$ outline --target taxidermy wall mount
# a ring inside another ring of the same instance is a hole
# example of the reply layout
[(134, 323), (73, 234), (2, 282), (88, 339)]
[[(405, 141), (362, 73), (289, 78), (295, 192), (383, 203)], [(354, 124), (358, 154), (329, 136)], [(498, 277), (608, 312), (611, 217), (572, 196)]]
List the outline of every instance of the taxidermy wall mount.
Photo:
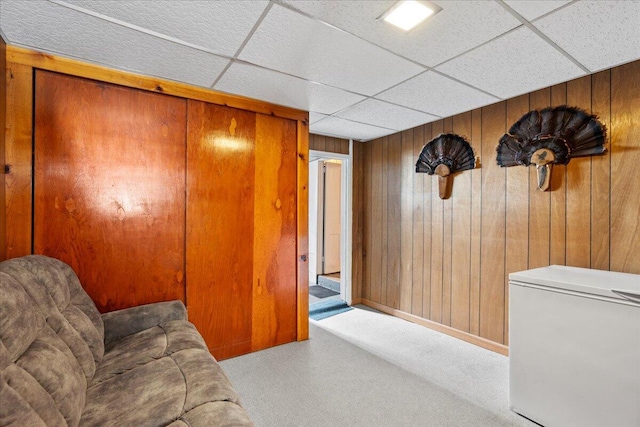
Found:
[(449, 133), (441, 134), (426, 144), (423, 148), (418, 158), (416, 165), (416, 173), (426, 173), (430, 175), (438, 175), (439, 185), (439, 198), (446, 199), (450, 197), (452, 182), (451, 177), (453, 173), (470, 169), (474, 169), (478, 163), (476, 159), (472, 148), (467, 140), (457, 134)]
[(604, 144), (606, 136), (606, 128), (596, 117), (576, 107), (563, 106), (551, 107), (540, 110), (533, 110), (527, 113), (510, 128), (508, 133), (500, 139), (497, 149), (497, 163), (502, 167), (535, 165), (538, 179), (537, 188), (542, 191), (546, 191), (550, 188), (551, 170), (553, 164), (568, 164), (571, 158), (602, 154), (607, 150)]

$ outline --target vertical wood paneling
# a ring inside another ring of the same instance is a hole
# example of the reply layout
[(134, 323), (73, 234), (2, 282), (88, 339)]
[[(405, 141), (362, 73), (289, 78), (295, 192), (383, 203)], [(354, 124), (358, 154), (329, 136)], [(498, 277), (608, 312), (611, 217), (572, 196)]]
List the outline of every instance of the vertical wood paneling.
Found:
[[(422, 305), (423, 318), (431, 319), (431, 279), (432, 265), (431, 261), (432, 247), (432, 177), (422, 173), (423, 177), (423, 216), (424, 220), (423, 225), (423, 261), (422, 278), (423, 282)], [(431, 123), (424, 126), (424, 141), (421, 145), (423, 146), (433, 139), (433, 126)]]
[[(451, 320), (452, 265), (452, 213), (453, 211), (451, 198), (442, 202), (443, 206), (443, 258), (442, 263), (443, 277), (442, 316), (442, 323), (450, 326)], [(453, 130), (453, 122), (452, 118), (447, 118), (443, 120), (443, 129), (445, 133), (451, 133)]]
[(335, 152), (335, 146), (334, 142), (335, 138), (327, 136), (325, 138), (325, 147), (324, 151)]
[[(591, 157), (573, 158), (567, 166), (567, 202), (566, 247), (566, 265), (589, 268), (591, 261), (590, 248), (591, 236), (590, 229), (591, 215)], [(567, 104), (579, 106), (590, 114), (591, 107), (591, 75), (567, 83)]]
[(321, 135), (313, 134), (309, 134), (309, 149), (319, 151), (332, 152), (342, 154), (349, 154), (349, 140), (340, 138), (334, 138)]
[(633, 273), (640, 273), (640, 200), (640, 175), (638, 167), (640, 163), (640, 78), (640, 60), (611, 69), (611, 169), (612, 173), (611, 192), (611, 270)]
[[(529, 170), (530, 184), (528, 188), (529, 194), (529, 268), (535, 268), (549, 265), (550, 241), (550, 219), (551, 199), (550, 192), (543, 192), (537, 189), (537, 175), (535, 166), (529, 166)], [(530, 94), (530, 110), (542, 109), (550, 106), (550, 97), (551, 93), (550, 88), (545, 88)], [(507, 124), (510, 128), (511, 123)]]
[(388, 144), (387, 163), (389, 166), (387, 173), (387, 192), (388, 196), (387, 205), (387, 250), (386, 254), (387, 264), (386, 305), (393, 308), (399, 308), (399, 302), (401, 279), (402, 231), (401, 225), (402, 197), (402, 147), (401, 134), (396, 134), (388, 137)]
[[(593, 156), (591, 160), (592, 169), (591, 186), (591, 268), (603, 270), (609, 270), (610, 266), (610, 221), (611, 157), (608, 153), (601, 156)], [(606, 70), (592, 75), (592, 113), (598, 116), (600, 121), (605, 125), (608, 133), (606, 142), (610, 154), (611, 144), (610, 90), (611, 70)]]
[[(505, 301), (504, 287), (505, 273), (505, 170), (499, 167), (495, 161), (483, 163), (482, 172), (482, 219), (481, 242), (481, 274), (480, 297), (480, 336), (499, 343), (504, 342), (504, 323)], [(506, 129), (506, 102), (502, 102), (483, 108), (483, 122), (482, 126), (483, 158), (490, 159), (495, 156), (495, 149), (496, 143), (504, 133)]]
[[(481, 159), (481, 168), (457, 174), (454, 178), (452, 196), (446, 201), (439, 200), (437, 178), (423, 174), (414, 174), (411, 180), (406, 177), (407, 160), (400, 166), (393, 166), (392, 155), (379, 156), (384, 163), (365, 171), (365, 180), (384, 180), (383, 196), (372, 189), (365, 196), (365, 204), (384, 200), (385, 212), (392, 208), (394, 197), (390, 196), (395, 167), (402, 167), (402, 198), (406, 195), (405, 186), (410, 187), (413, 200), (410, 217), (406, 205), (402, 209), (401, 235), (404, 240), (410, 222), (412, 230), (412, 302), (410, 311), (403, 306), (398, 310), (387, 304), (391, 313), (407, 313), (408, 318), (430, 319), (421, 323), (447, 329), (448, 320), (457, 333), (483, 337), (494, 342), (508, 344), (508, 273), (553, 264), (582, 263), (595, 268), (640, 273), (640, 227), (637, 220), (640, 215), (640, 196), (636, 196), (640, 181), (637, 165), (640, 161), (640, 86), (636, 77), (640, 74), (640, 61), (587, 77), (540, 90), (467, 113), (414, 128), (412, 148), (403, 144), (402, 155), (413, 149), (414, 162), (424, 143), (446, 130), (469, 136), (472, 146)], [(578, 107), (596, 114), (608, 128), (609, 152), (603, 156), (572, 160), (573, 168), (554, 165), (550, 192), (541, 192), (535, 188), (536, 172), (534, 167), (498, 168), (495, 150), (500, 138), (511, 125), (530, 110), (565, 104)], [(373, 236), (366, 230), (365, 240), (374, 236), (383, 244), (389, 244), (393, 228), (390, 215), (384, 214), (383, 224), (372, 220)], [(388, 278), (387, 265), (392, 266), (392, 251), (388, 250), (382, 260), (385, 273), (382, 281), (374, 273), (364, 280), (363, 295)], [(394, 135), (366, 143), (368, 150), (382, 152)], [(365, 272), (383, 268), (369, 258), (365, 262)], [(410, 249), (401, 244), (403, 280), (406, 268), (404, 253)], [(423, 131), (423, 143), (418, 143), (418, 133)], [(422, 308), (415, 300), (422, 298)]]
[[(449, 202), (452, 207), (452, 262), (451, 285), (451, 326), (462, 331), (468, 332), (470, 327), (469, 319), (470, 311), (470, 272), (471, 236), (471, 180), (472, 174), (468, 171), (456, 174), (453, 178), (452, 194)], [(470, 112), (453, 117), (453, 132), (470, 140), (472, 133), (472, 119)], [(478, 156), (478, 152), (473, 152)]]
[[(442, 322), (443, 277), (444, 272), (443, 263), (444, 235), (444, 201), (439, 198), (438, 180), (436, 176), (429, 176), (432, 190), (431, 195), (432, 212), (431, 219), (431, 266), (430, 301), (430, 319), (438, 323)], [(432, 139), (443, 133), (444, 125), (443, 119), (432, 123)]]
[[(7, 99), (6, 93), (7, 85), (6, 49), (6, 44), (0, 36), (0, 125), (0, 157), (1, 165), (6, 165), (6, 145), (5, 141), (6, 135), (5, 131)], [(0, 213), (0, 260), (6, 259), (6, 209), (2, 209)], [(6, 178), (3, 172), (0, 184), (0, 206), (6, 206)]]
[(340, 150), (339, 152), (343, 154), (349, 154), (349, 140), (345, 140), (344, 139), (340, 140)]
[[(261, 215), (281, 215), (283, 226), (277, 235), (263, 235), (255, 238), (269, 243), (269, 248), (288, 258), (270, 262), (265, 272), (266, 281), (276, 283), (276, 293), (281, 284), (293, 282), (292, 297), (270, 296), (270, 290), (244, 305), (242, 312), (250, 317), (225, 319), (234, 329), (240, 322), (253, 328), (252, 309), (270, 313), (257, 316), (264, 326), (262, 330), (251, 329), (249, 335), (255, 347), (281, 342), (289, 320), (279, 318), (274, 328), (272, 308), (283, 304), (299, 309), (293, 318), (293, 332), (286, 340), (308, 337), (307, 275), (303, 259), (296, 266), (295, 253), (290, 257), (292, 247), (303, 255), (307, 250), (306, 221), (308, 142), (308, 114), (243, 98), (129, 74), (51, 56), (26, 52), (14, 47), (8, 59), (19, 57), (21, 65), (10, 62), (7, 66), (7, 105), (5, 160), (10, 170), (5, 179), (6, 248), (11, 257), (30, 253), (34, 244), (36, 253), (43, 244), (39, 231), (50, 221), (55, 224), (55, 215), (50, 215), (38, 192), (53, 188), (57, 181), (32, 177), (32, 170), (65, 169), (65, 161), (77, 169), (89, 169), (73, 186), (79, 197), (59, 198), (57, 207), (76, 223), (47, 234), (46, 239), (55, 240), (55, 232), (69, 235), (71, 244), (68, 253), (88, 252), (82, 262), (91, 263), (92, 278), (108, 284), (102, 288), (107, 295), (118, 293), (133, 305), (164, 299), (185, 299), (185, 249), (190, 243), (186, 238), (186, 193), (187, 100), (153, 92), (165, 92), (209, 101), (228, 111), (233, 111), (229, 104), (264, 113), (266, 142), (271, 136), (283, 167), (266, 175), (279, 177), (261, 181), (265, 195), (273, 190), (266, 188), (266, 181), (276, 183), (282, 204), (265, 205)], [(34, 63), (40, 67), (92, 78), (83, 82), (98, 89), (98, 101), (75, 105), (72, 98), (90, 97), (92, 91), (55, 85), (33, 84)], [(44, 132), (34, 132), (46, 142), (36, 141), (36, 164), (32, 165), (33, 87), (62, 99), (35, 115), (37, 120), (45, 120), (47, 129), (63, 134), (59, 141)], [(221, 140), (218, 148), (236, 151), (241, 166), (235, 169), (234, 186), (245, 167), (253, 167), (253, 157), (249, 162), (242, 156), (245, 146), (255, 144), (255, 140), (240, 137)], [(117, 261), (110, 263), (126, 277), (101, 280), (111, 272), (93, 258), (106, 262), (116, 251), (108, 245), (123, 238), (135, 246), (117, 244)], [(87, 211), (87, 205), (119, 204), (110, 224), (92, 220), (110, 209)], [(47, 161), (58, 154), (41, 148), (68, 142), (72, 147), (61, 161)], [(247, 230), (229, 230), (230, 241), (244, 241), (253, 231), (253, 216)], [(224, 270), (225, 275), (238, 266), (206, 264), (207, 277)], [(225, 344), (222, 356), (240, 353), (231, 349), (238, 342), (233, 330), (231, 346)], [(212, 163), (203, 161), (204, 174), (221, 172)], [(210, 298), (209, 289), (202, 289), (191, 301)], [(244, 132), (232, 120), (227, 126), (229, 134)], [(216, 311), (207, 321), (219, 324), (224, 311)], [(348, 141), (336, 140), (334, 146), (348, 153)], [(112, 187), (102, 189), (105, 179), (95, 179), (93, 174), (112, 179)], [(58, 173), (56, 178), (73, 180), (73, 173)], [(75, 129), (84, 131), (75, 139), (65, 137)], [(237, 288), (228, 291), (235, 304), (238, 297)], [(102, 244), (92, 237), (95, 230), (107, 244)], [(254, 238), (250, 235), (250, 248), (266, 254), (265, 248), (253, 249)], [(101, 83), (97, 80), (121, 83), (129, 88)], [(235, 167), (235, 163), (223, 160), (219, 167)], [(289, 265), (285, 281), (282, 277), (281, 265)], [(99, 194), (86, 196), (92, 188), (101, 187)], [(251, 281), (240, 280), (248, 290), (252, 292)], [(254, 251), (244, 251), (245, 258), (252, 259)], [(210, 215), (220, 208), (219, 204), (203, 215)], [(173, 234), (179, 237), (176, 251), (172, 238)], [(78, 271), (84, 285), (82, 269), (69, 262)], [(211, 144), (216, 136), (212, 133), (205, 137)], [(253, 269), (242, 267), (251, 279)], [(293, 176), (293, 180), (280, 179), (282, 174)], [(122, 188), (129, 187), (142, 201)], [(200, 314), (189, 310), (192, 321)], [(32, 197), (31, 184), (35, 182), (36, 194)], [(198, 184), (205, 187), (212, 182), (204, 180)], [(234, 205), (247, 205), (243, 199)], [(270, 330), (276, 338), (265, 336)], [(249, 348), (242, 342), (237, 347)], [(127, 264), (136, 264), (134, 271)], [(36, 207), (32, 216), (32, 202)]]
[[(504, 284), (505, 300), (508, 301), (509, 290), (508, 279), (508, 273), (526, 270), (528, 265), (528, 247), (529, 241), (528, 210), (522, 208), (529, 205), (530, 179), (530, 174), (527, 168), (521, 167), (508, 167), (506, 171), (506, 239), (505, 280)], [(529, 111), (529, 95), (523, 95), (507, 101), (507, 114), (506, 118), (507, 126), (517, 121)], [(508, 337), (509, 304), (505, 304), (505, 308), (504, 333), (506, 345)]]
[(411, 129), (401, 133), (401, 149), (400, 180), (399, 185), (401, 189), (400, 218), (400, 226), (401, 232), (400, 234), (401, 252), (399, 303), (399, 309), (410, 314), (412, 307), (413, 257), (413, 226), (414, 222), (413, 211), (414, 164), (413, 149), (414, 131)]
[(380, 234), (381, 261), (380, 290), (379, 302), (388, 306), (387, 299), (387, 289), (389, 265), (391, 262), (388, 253), (389, 240), (388, 239), (388, 231), (390, 227), (388, 213), (389, 185), (388, 186), (390, 168), (388, 156), (389, 137), (382, 138), (381, 151), (381, 219), (382, 218)]
[(415, 172), (415, 165), (422, 149), (426, 142), (425, 137), (425, 127), (421, 126), (413, 129), (413, 150), (411, 160), (410, 169), (413, 175), (412, 208), (412, 229), (411, 233), (412, 243), (412, 284), (411, 308), (410, 313), (419, 317), (423, 316), (423, 294), (424, 284), (423, 279), (424, 267), (424, 240), (425, 235), (424, 230), (424, 190), (426, 174)]
[[(189, 319), (204, 337), (212, 354), (217, 358), (224, 358), (251, 351), (253, 286), (246, 285), (253, 282), (254, 241), (255, 157), (256, 114), (197, 101), (189, 101), (187, 171), (187, 295)], [(237, 179), (239, 175), (246, 179)]]
[(298, 120), (296, 139), (297, 151), (296, 155), (297, 161), (297, 192), (296, 196), (297, 214), (297, 251), (296, 255), (297, 265), (297, 341), (307, 340), (309, 335), (309, 309), (308, 305), (309, 297), (309, 232), (308, 228), (309, 194), (309, 135), (308, 120)]
[[(258, 326), (252, 328), (252, 352), (296, 340), (297, 331), (296, 256), (296, 240), (291, 237), (296, 235), (297, 219), (296, 205), (297, 179), (297, 146), (290, 143), (296, 140), (296, 123), (290, 120), (258, 114), (256, 118), (255, 133), (255, 173), (253, 225), (253, 271), (252, 324)], [(302, 182), (308, 181), (301, 177)]]
[[(383, 143), (373, 143), (371, 153), (371, 197), (372, 201), (371, 210), (371, 256), (367, 255), (370, 265), (370, 299), (375, 302), (381, 302), (381, 295), (382, 281), (386, 281), (386, 267), (383, 275), (383, 261), (386, 266), (386, 259), (383, 259), (382, 254), (383, 241), (382, 234), (383, 227), (386, 228), (386, 223), (383, 222), (383, 211), (382, 196), (386, 194), (386, 190), (383, 186), (383, 175), (382, 170), (383, 160), (382, 156), (383, 152)], [(386, 240), (383, 245), (386, 246)]]
[(353, 159), (352, 212), (353, 223), (352, 229), (352, 297), (356, 302), (362, 297), (364, 274), (363, 265), (364, 261), (365, 247), (364, 243), (365, 233), (364, 217), (365, 213), (364, 208), (365, 169), (364, 165), (365, 159), (364, 155), (365, 149), (364, 143), (353, 141)]
[[(481, 235), (482, 213), (482, 169), (484, 166), (483, 155), (482, 132), (482, 109), (477, 109), (472, 111), (471, 124), (471, 144), (477, 157), (480, 157), (480, 167), (470, 171), (471, 179), (471, 237), (470, 270), (470, 312), (469, 319), (470, 322), (469, 333), (479, 336), (480, 330), (480, 295), (481, 273)], [(485, 162), (493, 162), (494, 158), (487, 158)]]
[(184, 270), (185, 266), (184, 240), (185, 230), (185, 158), (186, 102), (181, 99), (44, 71), (37, 71), (35, 89), (34, 252), (57, 258), (72, 266), (84, 288), (102, 312), (154, 302), (185, 298)]
[[(550, 264), (554, 265), (565, 265), (566, 261), (566, 198), (567, 190), (566, 175), (567, 169), (565, 165), (554, 165), (552, 171), (550, 197), (551, 205), (550, 222)], [(551, 105), (556, 106), (564, 105), (567, 103), (566, 96), (566, 91), (567, 85), (564, 83), (551, 87)]]
[(311, 136), (310, 134), (309, 149), (312, 150), (323, 151), (327, 151), (326, 148), (326, 138), (328, 137), (321, 135), (316, 135), (312, 134)]
[(374, 175), (372, 172), (372, 157), (373, 147), (378, 144), (371, 143), (363, 145), (364, 157), (364, 185), (363, 214), (364, 230), (363, 243), (364, 247), (363, 260), (363, 282), (362, 286), (361, 297), (367, 299), (372, 300), (371, 291), (374, 285), (374, 281), (372, 278), (372, 270), (374, 264), (372, 260), (373, 252), (373, 241), (376, 237), (372, 227), (373, 219), (373, 202), (372, 183)]
[(30, 254), (32, 250), (32, 141), (33, 133), (32, 129), (33, 111), (33, 69), (28, 66), (8, 63), (6, 72), (7, 80), (6, 103), (5, 164), (9, 166), (9, 173), (5, 174), (6, 235), (6, 257), (11, 258)]

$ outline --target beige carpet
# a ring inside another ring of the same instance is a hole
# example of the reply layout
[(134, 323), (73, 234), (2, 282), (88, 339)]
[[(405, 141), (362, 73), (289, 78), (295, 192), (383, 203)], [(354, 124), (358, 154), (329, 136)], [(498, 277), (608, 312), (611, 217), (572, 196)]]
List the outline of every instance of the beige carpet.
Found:
[(358, 306), (354, 310), (319, 321), (311, 321), (309, 341), (289, 344), (220, 362), (242, 398), (244, 404), (257, 426), (536, 426), (508, 409), (508, 358), (405, 321)]

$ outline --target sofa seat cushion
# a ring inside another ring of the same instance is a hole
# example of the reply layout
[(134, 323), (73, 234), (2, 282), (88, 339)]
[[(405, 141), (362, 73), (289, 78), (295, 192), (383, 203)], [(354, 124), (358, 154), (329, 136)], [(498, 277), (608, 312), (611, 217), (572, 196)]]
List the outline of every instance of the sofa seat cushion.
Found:
[[(230, 402), (243, 412), (239, 405), (239, 398), (223, 371), (210, 353), (194, 326), (186, 320), (176, 320), (162, 323), (157, 326), (128, 336), (109, 345), (92, 381), (87, 391), (87, 402), (80, 422), (80, 426), (107, 426), (111, 425), (164, 426), (182, 418), (186, 419), (192, 411), (198, 410), (193, 417), (200, 417), (208, 415), (197, 415), (202, 405), (215, 402)], [(248, 420), (244, 425), (251, 424)]]

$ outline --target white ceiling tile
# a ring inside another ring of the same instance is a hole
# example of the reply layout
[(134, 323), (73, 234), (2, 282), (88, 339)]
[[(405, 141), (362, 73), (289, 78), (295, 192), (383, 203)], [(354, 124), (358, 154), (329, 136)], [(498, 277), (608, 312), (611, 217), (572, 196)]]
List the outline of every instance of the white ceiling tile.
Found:
[(268, 1), (207, 1), (199, 0), (179, 1), (155, 0), (152, 4), (147, 0), (120, 1), (106, 0), (65, 0), (65, 2), (77, 6), (141, 27), (208, 49), (215, 53), (233, 56), (241, 45), (268, 4)]
[(526, 27), (522, 27), (475, 50), (448, 62), (436, 69), (459, 80), (503, 98), (512, 97), (584, 75), (584, 71), (568, 59), (558, 51)]
[(327, 117), (328, 117), (328, 115), (320, 113), (314, 112), (315, 111), (310, 111), (309, 114), (309, 123), (312, 124), (321, 120)]
[(165, 78), (205, 87), (210, 86), (229, 61), (223, 58), (141, 33), (46, 1), (9, 1), (3, 0), (0, 24), (9, 40), (24, 46), (107, 65), (114, 68)]
[(310, 80), (368, 95), (373, 95), (420, 72), (425, 69), (345, 32), (275, 4), (271, 9), (240, 55), (240, 59)]
[(310, 132), (314, 134), (324, 135), (348, 139), (352, 139), (366, 141), (395, 133), (398, 131), (350, 121), (335, 117), (328, 117), (314, 124), (310, 125)]
[(640, 58), (640, 1), (583, 1), (575, 3), (535, 22), (534, 25), (577, 60), (592, 71), (596, 71), (614, 66)]
[(331, 114), (364, 99), (364, 97), (335, 88), (308, 81), (274, 71), (243, 63), (234, 62), (215, 86), (216, 90), (237, 94), (303, 110), (326, 114)]
[(380, 94), (377, 98), (385, 100), (444, 117), (466, 111), (498, 101), (499, 99), (440, 75), (436, 72), (428, 71)]
[(531, 21), (564, 5), (570, 2), (572, 0), (505, 0), (506, 4), (527, 20)]
[(358, 122), (380, 126), (400, 131), (427, 123), (438, 119), (438, 117), (428, 114), (374, 99), (368, 99), (335, 114), (334, 116)]
[(441, 11), (408, 33), (402, 31), (382, 21), (376, 19), (392, 5), (395, 1), (284, 1), (291, 6), (342, 29), (427, 66), (434, 66), (492, 39), (509, 30), (522, 24), (495, 1), (432, 1), (442, 7)]

